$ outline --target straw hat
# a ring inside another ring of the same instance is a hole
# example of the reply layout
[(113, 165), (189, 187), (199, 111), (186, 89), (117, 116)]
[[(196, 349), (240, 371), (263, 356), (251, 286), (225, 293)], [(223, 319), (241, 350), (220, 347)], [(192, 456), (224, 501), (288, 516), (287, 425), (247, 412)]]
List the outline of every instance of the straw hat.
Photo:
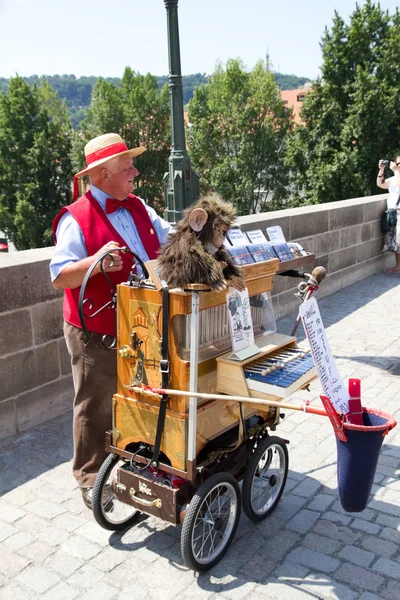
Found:
[(109, 133), (97, 137), (89, 141), (86, 145), (84, 149), (87, 166), (74, 176), (74, 199), (77, 199), (78, 185), (78, 178), (88, 174), (90, 170), (118, 156), (129, 156), (133, 157), (141, 154), (147, 149), (144, 147), (140, 147), (129, 149), (119, 134)]

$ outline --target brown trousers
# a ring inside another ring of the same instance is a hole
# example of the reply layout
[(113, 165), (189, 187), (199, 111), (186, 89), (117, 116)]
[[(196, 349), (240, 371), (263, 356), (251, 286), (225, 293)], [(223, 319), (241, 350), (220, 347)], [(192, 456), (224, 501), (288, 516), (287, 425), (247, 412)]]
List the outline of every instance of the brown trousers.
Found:
[[(105, 450), (105, 431), (112, 428), (112, 398), (116, 390), (117, 381), (116, 370), (116, 350), (109, 351), (96, 347), (92, 342), (87, 342), (83, 330), (64, 321), (64, 334), (68, 351), (71, 357), (72, 371), (75, 394), (73, 409), (73, 442), (74, 446), (73, 473), (80, 487), (92, 487), (99, 469), (107, 454)], [(92, 339), (100, 344), (101, 336), (97, 334), (92, 334)]]

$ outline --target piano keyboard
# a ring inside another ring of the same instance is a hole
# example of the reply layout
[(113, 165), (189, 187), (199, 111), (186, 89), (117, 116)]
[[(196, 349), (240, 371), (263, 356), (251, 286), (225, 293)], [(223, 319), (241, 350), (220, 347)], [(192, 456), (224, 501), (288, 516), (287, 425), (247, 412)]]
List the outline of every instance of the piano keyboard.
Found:
[(247, 364), (243, 368), (243, 370), (247, 383), (249, 389), (256, 391), (278, 395), (283, 398), (289, 396), (295, 391), (305, 385), (315, 377), (316, 372), (313, 360), (310, 352), (305, 352), (298, 348), (283, 348)]

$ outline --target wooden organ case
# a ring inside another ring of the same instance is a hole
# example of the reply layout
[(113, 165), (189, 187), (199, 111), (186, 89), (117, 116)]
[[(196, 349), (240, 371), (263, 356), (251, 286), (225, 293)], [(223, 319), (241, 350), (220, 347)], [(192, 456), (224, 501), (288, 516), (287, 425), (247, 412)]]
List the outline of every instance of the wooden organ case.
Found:
[[(272, 290), (274, 277), (281, 265), (277, 259), (240, 267), (246, 283), (252, 307), (252, 315), (255, 340), (260, 350), (259, 355), (243, 362), (230, 360), (231, 342), (226, 302), (226, 291), (218, 292), (211, 291), (199, 293), (198, 363), (190, 364), (190, 333), (192, 314), (192, 294), (176, 289), (169, 291), (169, 388), (188, 392), (187, 396), (172, 396), (168, 398), (166, 416), (160, 448), (174, 469), (188, 473), (188, 423), (191, 369), (196, 369), (197, 391), (205, 393), (239, 394), (245, 396), (278, 400), (307, 385), (317, 375), (312, 365), (298, 378), (292, 377), (285, 389), (269, 382), (264, 385), (256, 373), (266, 371), (259, 363), (265, 357), (268, 365), (281, 361), (285, 352), (289, 356), (296, 354), (296, 338), (275, 333), (266, 334), (263, 317), (263, 297)], [(122, 284), (118, 286), (117, 309), (117, 359), (118, 389), (113, 398), (113, 426), (111, 444), (122, 451), (138, 443), (154, 446), (160, 401), (155, 395), (139, 393), (134, 388), (149, 386), (157, 388), (161, 386), (162, 291)], [(195, 442), (196, 456), (209, 446), (212, 441), (245, 421), (255, 417), (273, 429), (279, 418), (279, 409), (257, 404), (244, 404), (240, 407), (238, 402), (215, 400), (198, 400), (197, 407), (196, 437)], [(295, 360), (302, 360), (303, 356), (296, 356)]]

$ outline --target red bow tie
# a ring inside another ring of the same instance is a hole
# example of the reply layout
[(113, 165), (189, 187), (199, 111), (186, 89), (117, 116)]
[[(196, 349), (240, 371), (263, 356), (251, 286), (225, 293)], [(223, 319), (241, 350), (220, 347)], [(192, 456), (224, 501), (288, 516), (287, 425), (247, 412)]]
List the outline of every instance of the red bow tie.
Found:
[(106, 198), (106, 213), (108, 214), (112, 213), (116, 211), (120, 208), (125, 208), (130, 211), (134, 211), (135, 207), (135, 202), (132, 198), (128, 198), (122, 201), (117, 200), (112, 198)]

